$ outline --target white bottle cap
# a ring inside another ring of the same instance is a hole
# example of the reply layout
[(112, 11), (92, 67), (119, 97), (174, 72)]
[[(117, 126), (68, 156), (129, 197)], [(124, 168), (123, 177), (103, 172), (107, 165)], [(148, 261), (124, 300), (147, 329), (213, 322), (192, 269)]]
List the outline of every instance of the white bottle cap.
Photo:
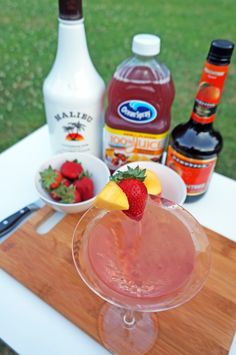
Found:
[(156, 55), (160, 53), (160, 39), (158, 36), (150, 34), (138, 34), (133, 37), (132, 46), (132, 52), (139, 55), (146, 56), (152, 56)]

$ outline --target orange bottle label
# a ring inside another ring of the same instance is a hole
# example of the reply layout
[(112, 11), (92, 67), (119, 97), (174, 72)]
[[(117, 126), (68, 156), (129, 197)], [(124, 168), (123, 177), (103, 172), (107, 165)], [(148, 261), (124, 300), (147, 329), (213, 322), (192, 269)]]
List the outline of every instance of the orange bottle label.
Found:
[(201, 123), (209, 123), (214, 121), (216, 114), (217, 107), (220, 101), (222, 94), (225, 79), (227, 75), (228, 65), (224, 66), (220, 66), (211, 64), (206, 61), (206, 62), (200, 81), (197, 92), (191, 117), (194, 120)]
[(115, 129), (105, 125), (103, 133), (103, 158), (110, 170), (115, 170), (121, 166), (129, 162), (134, 161), (141, 161), (145, 160), (158, 161), (160, 160), (163, 152), (168, 134), (168, 131), (160, 134), (151, 134), (143, 132), (138, 132), (122, 130)]
[(187, 194), (190, 196), (199, 195), (203, 193), (207, 190), (210, 180), (212, 174), (216, 163), (217, 157), (210, 159), (205, 160), (195, 159), (189, 158), (181, 154), (176, 151), (169, 145), (168, 150), (166, 164), (168, 166), (177, 172), (181, 176), (185, 183), (187, 188)]

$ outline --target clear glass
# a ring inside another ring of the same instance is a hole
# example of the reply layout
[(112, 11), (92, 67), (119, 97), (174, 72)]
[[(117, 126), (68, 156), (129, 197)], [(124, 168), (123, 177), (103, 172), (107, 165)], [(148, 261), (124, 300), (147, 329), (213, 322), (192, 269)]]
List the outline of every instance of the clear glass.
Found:
[(188, 301), (199, 292), (208, 276), (210, 265), (210, 248), (208, 240), (203, 228), (185, 209), (170, 201), (160, 198), (149, 198), (142, 220), (138, 222), (132, 220), (120, 211), (105, 211), (93, 207), (86, 212), (79, 221), (74, 231), (72, 252), (75, 265), (80, 276), (90, 289), (100, 297), (107, 301), (102, 308), (98, 321), (99, 334), (104, 345), (112, 352), (126, 354), (144, 354), (152, 348), (156, 341), (158, 333), (158, 321), (155, 312), (166, 310), (176, 307)]

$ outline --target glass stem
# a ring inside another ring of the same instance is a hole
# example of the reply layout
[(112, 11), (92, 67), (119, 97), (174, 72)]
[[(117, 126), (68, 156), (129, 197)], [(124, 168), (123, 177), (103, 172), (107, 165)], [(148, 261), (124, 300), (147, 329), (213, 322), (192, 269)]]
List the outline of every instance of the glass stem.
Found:
[(134, 326), (136, 322), (135, 315), (134, 316), (134, 311), (130, 310), (126, 310), (123, 316), (123, 322), (124, 320), (125, 327), (130, 328), (134, 327)]

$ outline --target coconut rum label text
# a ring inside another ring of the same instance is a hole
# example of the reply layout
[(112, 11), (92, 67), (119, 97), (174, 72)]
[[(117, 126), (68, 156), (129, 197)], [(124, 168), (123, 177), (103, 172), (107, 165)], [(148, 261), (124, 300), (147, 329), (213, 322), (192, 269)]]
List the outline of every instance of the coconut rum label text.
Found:
[[(48, 109), (48, 115), (52, 116), (49, 132), (51, 136), (51, 141), (57, 152), (68, 151), (73, 151), (89, 153), (99, 156), (101, 153), (101, 140), (102, 130), (100, 113), (93, 109), (86, 107), (83, 109), (79, 110), (75, 108), (67, 110), (64, 106), (62, 107), (51, 105)], [(98, 152), (98, 146), (100, 147)]]

